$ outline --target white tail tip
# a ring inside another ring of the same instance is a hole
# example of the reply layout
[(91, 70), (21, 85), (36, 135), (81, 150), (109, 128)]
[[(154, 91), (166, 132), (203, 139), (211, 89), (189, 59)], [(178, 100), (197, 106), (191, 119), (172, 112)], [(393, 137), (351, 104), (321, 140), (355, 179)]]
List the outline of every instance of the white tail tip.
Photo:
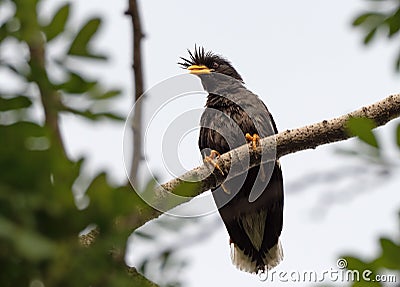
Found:
[[(231, 255), (232, 263), (240, 270), (251, 273), (258, 273), (259, 269), (256, 265), (256, 262), (251, 260), (250, 256), (245, 255), (243, 251), (238, 248), (235, 243), (231, 243)], [(278, 243), (269, 250), (266, 254), (264, 258), (265, 266), (265, 270), (269, 270), (275, 267), (282, 261), (283, 257), (283, 252), (280, 240), (278, 240)]]

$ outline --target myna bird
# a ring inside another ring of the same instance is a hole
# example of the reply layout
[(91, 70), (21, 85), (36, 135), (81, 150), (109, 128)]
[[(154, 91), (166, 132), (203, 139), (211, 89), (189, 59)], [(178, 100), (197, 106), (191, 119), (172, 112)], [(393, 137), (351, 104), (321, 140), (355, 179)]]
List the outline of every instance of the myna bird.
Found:
[[(247, 170), (227, 178), (223, 184), (212, 190), (214, 200), (230, 237), (231, 255), (233, 264), (241, 270), (253, 273), (263, 272), (277, 266), (283, 257), (282, 249), (279, 238), (281, 234), (283, 222), (283, 204), (284, 200), (282, 172), (278, 160), (264, 162)], [(250, 141), (253, 148), (257, 148), (258, 139), (278, 133), (273, 119), (267, 108), (257, 95), (246, 89), (242, 78), (227, 59), (221, 56), (195, 47), (194, 52), (189, 51), (190, 59), (183, 58), (179, 64), (191, 73), (200, 77), (203, 87), (208, 93), (205, 110), (201, 117), (200, 124), (199, 147), (205, 161), (212, 162), (214, 158)], [(213, 172), (224, 172), (217, 165)]]

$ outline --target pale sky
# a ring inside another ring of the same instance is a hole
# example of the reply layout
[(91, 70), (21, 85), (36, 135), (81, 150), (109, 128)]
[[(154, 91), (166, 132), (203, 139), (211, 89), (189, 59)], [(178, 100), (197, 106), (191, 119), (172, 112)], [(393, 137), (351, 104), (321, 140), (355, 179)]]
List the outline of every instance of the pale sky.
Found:
[[(259, 1), (240, 2), (236, 1), (160, 1), (139, 1), (144, 31), (146, 35), (143, 45), (145, 82), (147, 89), (168, 78), (184, 72), (176, 64), (180, 56), (186, 56), (186, 48), (193, 48), (196, 43), (227, 57), (243, 77), (247, 87), (261, 97), (272, 113), (279, 130), (290, 129), (338, 116), (379, 100), (393, 93), (399, 92), (399, 76), (394, 73), (393, 65), (398, 44), (380, 40), (368, 48), (363, 47), (361, 32), (351, 27), (351, 21), (359, 13), (367, 8), (367, 1), (350, 0), (328, 1), (313, 0)], [(356, 141), (352, 140), (286, 156), (281, 159), (285, 185), (284, 227), (281, 238), (285, 258), (276, 271), (334, 270), (340, 254), (351, 253), (367, 258), (378, 252), (377, 237), (383, 235), (398, 236), (397, 212), (399, 208), (398, 186), (400, 182), (398, 177), (376, 178), (375, 169), (368, 169), (364, 162), (334, 153), (337, 149), (354, 147)], [(129, 19), (123, 15), (129, 1), (74, 1), (73, 15), (77, 25), (90, 15), (100, 15), (106, 19), (99, 37), (93, 42), (98, 50), (110, 55), (110, 63), (99, 67), (83, 67), (89, 71), (100, 75), (105, 84), (124, 88), (124, 95), (114, 108), (127, 114), (132, 103), (130, 94), (132, 89), (131, 62), (131, 29)], [(180, 275), (188, 287), (213, 286), (308, 286), (309, 283), (262, 282), (255, 276), (239, 271), (231, 264), (227, 231), (219, 224), (217, 230), (207, 238), (180, 251), (181, 256), (188, 258), (190, 263)], [(92, 174), (101, 169), (107, 170), (112, 176), (113, 181), (122, 182), (126, 179), (122, 156), (123, 125), (102, 122), (95, 125), (70, 116), (63, 118), (62, 129), (69, 154), (74, 157), (85, 155), (89, 157), (87, 171)], [(192, 134), (180, 144), (179, 155), (185, 167), (192, 168), (199, 164), (196, 134)], [(352, 168), (366, 168), (361, 173), (299, 187), (299, 183), (307, 182), (329, 173)], [(394, 122), (380, 129), (378, 134), (394, 143)], [(151, 160), (156, 172), (162, 169), (162, 160), (153, 156)], [(48, 0), (45, 8), (50, 11), (61, 1)], [(399, 153), (394, 151), (394, 144), (388, 147), (399, 163)], [(131, 264), (138, 260), (134, 253), (127, 257)], [(142, 253), (152, 246), (142, 246)], [(159, 174), (163, 178), (168, 178), (168, 174)], [(178, 106), (175, 113), (182, 112)], [(185, 238), (173, 238), (178, 241)]]

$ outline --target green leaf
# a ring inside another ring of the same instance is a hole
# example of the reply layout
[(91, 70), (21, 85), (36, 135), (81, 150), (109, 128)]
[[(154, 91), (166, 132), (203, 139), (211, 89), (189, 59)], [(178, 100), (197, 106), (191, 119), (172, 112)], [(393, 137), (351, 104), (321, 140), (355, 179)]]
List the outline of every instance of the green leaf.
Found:
[(347, 269), (352, 270), (360, 270), (367, 269), (370, 267), (369, 264), (356, 257), (350, 256), (343, 256), (337, 261), (341, 260), (345, 260), (346, 264), (345, 264)]
[(20, 228), (15, 224), (7, 219), (0, 216), (0, 238), (4, 239), (11, 243), (20, 253), (24, 257), (31, 260), (38, 260), (47, 258), (51, 257), (54, 253), (56, 249), (52, 242), (35, 232), (25, 229)]
[(111, 224), (113, 217), (114, 219), (115, 214), (118, 209), (113, 203), (114, 199), (115, 199), (113, 195), (114, 190), (108, 183), (106, 178), (106, 174), (102, 172), (95, 177), (90, 184), (87, 190), (87, 194), (90, 199), (90, 203), (88, 209), (92, 211), (93, 220), (96, 220), (94, 224), (98, 225), (101, 229), (105, 226)]
[[(352, 287), (363, 287), (365, 286), (378, 287), (382, 285), (378, 282), (375, 282), (374, 280), (376, 273), (374, 266), (370, 262), (366, 262), (357, 257), (349, 256), (343, 256), (340, 260), (345, 260), (346, 272), (346, 278), (352, 281)], [(363, 274), (368, 277), (366, 278), (371, 280), (367, 281), (363, 278)], [(369, 274), (365, 274), (366, 270)]]
[[(351, 287), (367, 287), (365, 286), (372, 287), (382, 287), (382, 285), (381, 283), (374, 280), (373, 278), (377, 277), (376, 276), (376, 274), (374, 273), (369, 274), (368, 278), (371, 280), (367, 281), (366, 281), (362, 279), (362, 274), (364, 270), (360, 270), (360, 278), (361, 278), (359, 282), (356, 282), (358, 281), (352, 283)], [(347, 276), (349, 276), (348, 274)]]
[(90, 204), (85, 211), (89, 217), (100, 229), (102, 233), (115, 229), (115, 219), (118, 219), (118, 230), (120, 235), (124, 235), (118, 240), (126, 241), (126, 237), (132, 232), (130, 228), (124, 228), (126, 219), (132, 215), (132, 213), (136, 208), (137, 203), (131, 189), (125, 186), (114, 188), (108, 181), (105, 173), (99, 173), (92, 181), (87, 189), (86, 193), (90, 200)]
[(85, 110), (78, 110), (73, 108), (69, 108), (69, 107), (64, 109), (64, 111), (70, 112), (74, 114), (78, 115), (90, 120), (98, 120), (102, 118), (106, 118), (118, 121), (124, 121), (125, 117), (124, 116), (109, 112), (94, 112), (89, 109)]
[(370, 12), (362, 14), (355, 19), (352, 24), (354, 26), (359, 26), (367, 23), (368, 22), (375, 22), (381, 21), (384, 19), (385, 15), (381, 13), (373, 12)]
[(32, 105), (32, 101), (27, 97), (23, 96), (18, 96), (16, 97), (10, 98), (8, 99), (0, 97), (0, 111), (4, 111), (13, 110), (19, 109), (26, 108)]
[(400, 9), (398, 9), (393, 15), (386, 19), (386, 21), (385, 21), (389, 27), (389, 38), (397, 34), (400, 29)]
[(98, 30), (100, 26), (101, 22), (101, 18), (93, 18), (84, 24), (83, 26), (77, 34), (75, 38), (71, 44), (68, 53), (69, 55), (85, 57), (99, 59), (106, 59), (106, 57), (101, 55), (96, 55), (91, 53), (88, 47), (92, 38)]
[(400, 246), (396, 244), (392, 241), (389, 239), (385, 238), (381, 238), (380, 242), (382, 250), (381, 260), (382, 258), (383, 267), (390, 269), (396, 270), (400, 270)]
[(69, 72), (69, 79), (64, 83), (55, 87), (58, 89), (60, 89), (65, 92), (73, 94), (81, 94), (87, 92), (97, 84), (97, 82), (95, 81), (90, 81), (86, 79), (85, 79), (80, 75), (74, 72), (70, 71)]
[(100, 113), (94, 113), (93, 115), (97, 118), (102, 118), (100, 117), (106, 118), (117, 121), (125, 121), (125, 117), (123, 115), (119, 115), (115, 113), (107, 112), (104, 112)]
[(377, 30), (377, 28), (374, 28), (370, 30), (364, 38), (364, 43), (365, 45), (369, 44), (375, 35)]
[(399, 54), (395, 62), (395, 69), (398, 73), (400, 70), (400, 54)]
[(48, 43), (59, 35), (65, 30), (65, 26), (69, 16), (70, 10), (70, 3), (68, 3), (64, 5), (57, 11), (48, 25), (42, 27), (43, 31), (45, 33)]
[(375, 123), (370, 119), (364, 118), (359, 118), (351, 117), (347, 122), (347, 129), (349, 134), (353, 136), (358, 136), (360, 140), (361, 140), (371, 146), (377, 148), (379, 148), (379, 146), (376, 138), (372, 131), (372, 129), (376, 127)]
[(4, 41), (3, 40), (9, 36), (9, 34), (8, 30), (6, 26), (7, 22), (6, 22), (1, 25), (0, 26), (0, 42)]
[(367, 12), (366, 14), (362, 14), (355, 19), (353, 20), (352, 25), (354, 26), (358, 26), (362, 24), (369, 18), (369, 14)]
[(396, 130), (397, 138), (396, 136), (397, 142), (397, 144), (400, 149), (400, 123), (397, 127), (397, 132)]
[(104, 92), (104, 91), (97, 89), (92, 89), (89, 94), (91, 98), (98, 100), (104, 100), (113, 98), (118, 96), (121, 94), (121, 90), (115, 89)]

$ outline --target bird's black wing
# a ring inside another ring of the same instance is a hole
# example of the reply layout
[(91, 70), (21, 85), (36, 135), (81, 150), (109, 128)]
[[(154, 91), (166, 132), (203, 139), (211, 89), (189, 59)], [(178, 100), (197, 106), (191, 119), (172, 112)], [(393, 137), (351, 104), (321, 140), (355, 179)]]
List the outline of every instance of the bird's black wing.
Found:
[[(219, 187), (213, 191), (213, 196), (232, 242), (261, 269), (269, 265), (268, 258), (270, 250), (277, 244), (282, 229), (283, 195), (282, 175), (279, 163), (269, 162), (249, 169), (247, 173), (224, 182), (224, 189)], [(199, 141), (199, 150), (210, 149), (218, 150), (221, 154), (246, 143), (244, 133), (257, 133), (261, 138), (277, 133), (277, 129), (274, 121), (264, 103), (255, 95), (243, 87), (229, 91), (229, 99), (223, 99), (218, 108), (225, 117), (211, 109), (207, 108), (201, 119), (201, 125)], [(248, 196), (255, 185), (263, 186), (261, 195), (253, 202), (249, 202)], [(259, 176), (260, 168), (266, 170), (273, 171), (268, 181)], [(233, 196), (226, 193), (225, 190), (232, 191)], [(258, 226), (258, 230), (252, 229), (252, 226)], [(204, 158), (208, 152), (202, 152)]]

